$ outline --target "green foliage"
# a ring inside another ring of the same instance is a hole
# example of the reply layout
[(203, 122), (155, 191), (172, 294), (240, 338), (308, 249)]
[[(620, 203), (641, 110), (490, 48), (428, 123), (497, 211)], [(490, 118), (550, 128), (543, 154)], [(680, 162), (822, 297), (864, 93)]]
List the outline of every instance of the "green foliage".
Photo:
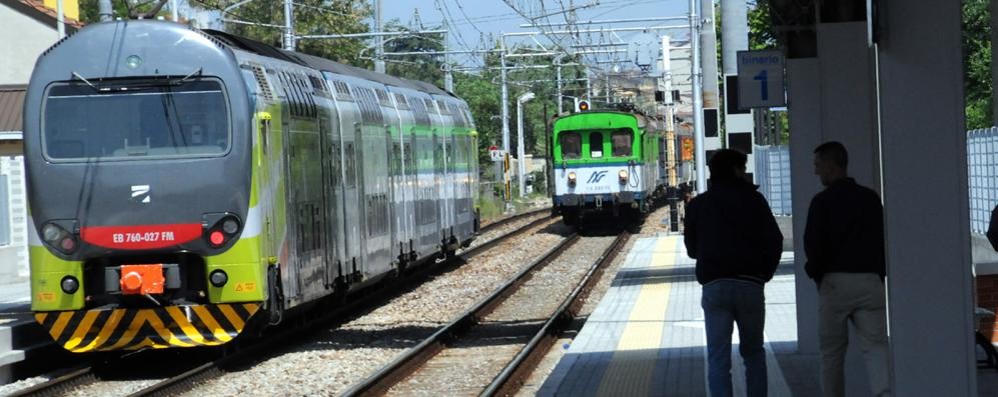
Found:
[(747, 15), (747, 20), (749, 28), (749, 47), (751, 50), (774, 49), (778, 48), (777, 36), (773, 28), (770, 15), (771, 8), (769, 4), (770, 0), (759, 0), (755, 1), (749, 1), (749, 9)]
[[(516, 101), (519, 96), (528, 91), (535, 93), (535, 99), (524, 104), (524, 137), (526, 154), (533, 154), (535, 158), (547, 157), (549, 152), (546, 132), (547, 123), (557, 115), (556, 90), (556, 69), (550, 68), (508, 71), (509, 91), (508, 99), (510, 142), (510, 149), (515, 155), (517, 136), (517, 110)], [(478, 73), (454, 73), (455, 93), (468, 102), (479, 134), (479, 162), (484, 167), (489, 167), (491, 163), (486, 149), (491, 145), (502, 146), (501, 92), (498, 54), (491, 54), (486, 57), (484, 64), (488, 68)], [(516, 59), (517, 65), (553, 65), (553, 57), (525, 57)], [(563, 80), (573, 80), (584, 75), (582, 67), (566, 66), (562, 70)], [(563, 92), (567, 95), (572, 95), (573, 90), (585, 85), (578, 82), (565, 82)], [(574, 63), (575, 60), (565, 58), (561, 63)], [(507, 66), (514, 66), (513, 60), (507, 60)], [(563, 110), (570, 110), (567, 104)], [(566, 98), (566, 104), (572, 101)]]
[(967, 129), (975, 129), (993, 126), (992, 95), (993, 87), (991, 69), (991, 36), (989, 0), (963, 0), (963, 55), (965, 70), (965, 95), (966, 103), (965, 112)]
[[(423, 81), (435, 84), (440, 87), (444, 87), (444, 74), (441, 68), (443, 56), (429, 55), (407, 55), (405, 56), (393, 56), (387, 58), (386, 70), (387, 74), (413, 80)], [(393, 52), (415, 52), (444, 51), (443, 35), (410, 35), (392, 38), (387, 38), (384, 47), (386, 53)], [(396, 19), (385, 24), (385, 31), (404, 31), (409, 30)], [(373, 55), (373, 49), (366, 54)], [(440, 27), (426, 29), (439, 29)]]
[[(126, 0), (112, 0), (112, 18), (128, 18), (130, 13), (135, 14), (150, 12), (163, 0), (157, 1), (145, 0), (147, 1), (136, 1), (126, 2)], [(99, 0), (79, 0), (80, 21), (86, 24), (95, 23), (99, 22)], [(164, 15), (169, 13), (164, 9), (160, 9), (156, 15)]]
[[(372, 13), (368, 2), (357, 0), (296, 0), (294, 9), (295, 31), (297, 35), (341, 34), (370, 32), (369, 27), (365, 21)], [(366, 45), (364, 39), (299, 39), (297, 45), (297, 51), (342, 63), (365, 68), (370, 67), (370, 62), (357, 56)], [(246, 3), (225, 17), (244, 21), (277, 25), (284, 25), (283, 1), (257, 1)], [(226, 23), (226, 30), (234, 34), (250, 38), (279, 47), (282, 42), (282, 30), (272, 27)], [(235, 0), (227, 0), (212, 4), (211, 0), (197, 0), (207, 7), (220, 9), (235, 3)]]
[(481, 196), (476, 203), (476, 208), (478, 208), (481, 219), (483, 222), (497, 219), (503, 212), (503, 208), (504, 204), (499, 200), (492, 196)]

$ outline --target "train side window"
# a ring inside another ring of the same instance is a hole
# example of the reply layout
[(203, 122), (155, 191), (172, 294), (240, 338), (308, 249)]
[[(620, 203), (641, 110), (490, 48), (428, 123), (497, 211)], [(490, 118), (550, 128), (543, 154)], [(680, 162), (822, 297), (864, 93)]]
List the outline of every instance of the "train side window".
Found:
[(269, 145), (269, 136), (271, 132), (271, 119), (262, 118), (259, 120), (260, 124), (260, 129), (261, 143), (262, 153), (266, 155), (268, 153)]
[(395, 101), (399, 110), (410, 110), (410, 106), (406, 100), (404, 95), (400, 93), (396, 93), (394, 94), (395, 98)]
[(562, 149), (562, 159), (577, 159), (581, 158), (581, 136), (577, 133), (564, 133), (559, 136), (560, 145)]
[(401, 174), (402, 166), (402, 150), (401, 146), (398, 142), (394, 142), (393, 145), (392, 155), (393, 157), (391, 160), (392, 168), (391, 175), (396, 176)]
[(594, 159), (603, 157), (603, 134), (599, 132), (593, 132), (589, 134), (589, 140), (590, 158)]
[(335, 187), (339, 187), (341, 178), (341, 163), (339, 147), (337, 143), (332, 143), (329, 148), (330, 152), (330, 170), (331, 168), (330, 177), (330, 183)]
[(354, 147), (352, 143), (348, 143), (345, 148), (345, 152), (346, 176), (346, 187), (356, 187), (356, 162), (354, 154)]
[(616, 131), (611, 134), (612, 148), (612, 156), (617, 157), (628, 157), (632, 155), (633, 139), (633, 135), (631, 131), (627, 129), (621, 129), (623, 130)]

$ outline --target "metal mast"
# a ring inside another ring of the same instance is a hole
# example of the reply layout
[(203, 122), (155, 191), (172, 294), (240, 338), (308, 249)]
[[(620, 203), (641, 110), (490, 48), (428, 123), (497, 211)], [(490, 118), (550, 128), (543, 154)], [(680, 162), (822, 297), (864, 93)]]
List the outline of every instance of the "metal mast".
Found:
[(295, 41), (293, 19), (293, 4), (292, 0), (284, 0), (284, 13), (285, 21), (283, 46), (285, 50), (294, 51), (296, 46)]
[[(377, 40), (375, 48), (375, 59), (374, 63), (376, 72), (381, 73), (386, 73), (386, 67), (384, 59), (384, 39), (379, 36), (374, 39)], [(375, 0), (374, 12), (375, 22), (375, 32), (383, 32), (382, 19), (382, 4), (381, 0)]]
[(690, 0), (690, 33), (692, 57), (694, 132), (694, 143), (696, 168), (697, 192), (702, 193), (706, 191), (706, 168), (707, 168), (704, 144), (705, 139), (704, 134), (703, 97), (701, 58), (700, 49), (700, 38), (701, 22), (697, 13), (700, 8), (701, 0)]

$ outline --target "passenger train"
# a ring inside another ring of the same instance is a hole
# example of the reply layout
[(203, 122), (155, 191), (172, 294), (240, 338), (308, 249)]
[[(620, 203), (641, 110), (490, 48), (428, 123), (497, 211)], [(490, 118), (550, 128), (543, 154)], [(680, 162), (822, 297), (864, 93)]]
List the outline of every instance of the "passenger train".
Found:
[(466, 102), (430, 84), (396, 78), (273, 47), (217, 31), (202, 31), (168, 21), (114, 21), (88, 26), (45, 51), (37, 61), (25, 102), (24, 146), (28, 181), (32, 306), (36, 319), (65, 350), (79, 352), (222, 345), (257, 324), (279, 323), (283, 314), (328, 296), (349, 293), (411, 267), (452, 253), (473, 240), (479, 226), (474, 203), (477, 181), (476, 132)]
[(584, 227), (586, 217), (595, 214), (607, 214), (616, 219), (638, 219), (649, 211), (657, 199), (677, 196), (681, 186), (677, 173), (689, 168), (676, 155), (683, 138), (666, 135), (664, 122), (641, 114), (630, 108), (630, 111), (596, 110), (580, 112), (557, 118), (553, 124), (552, 150), (554, 190), (553, 209), (568, 226)]

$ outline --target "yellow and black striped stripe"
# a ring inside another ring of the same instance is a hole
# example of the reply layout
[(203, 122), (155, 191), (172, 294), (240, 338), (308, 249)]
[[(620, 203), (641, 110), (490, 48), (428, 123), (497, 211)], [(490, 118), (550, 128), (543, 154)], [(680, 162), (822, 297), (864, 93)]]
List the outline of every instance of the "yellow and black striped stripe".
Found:
[(241, 333), (250, 317), (258, 311), (260, 305), (256, 303), (236, 304), (171, 306), (145, 309), (128, 309), (124, 308), (100, 310), (45, 312), (35, 313), (36, 321), (44, 327), (56, 342), (67, 350), (78, 353), (98, 351), (135, 350), (148, 347), (153, 348), (216, 346), (229, 342)]

